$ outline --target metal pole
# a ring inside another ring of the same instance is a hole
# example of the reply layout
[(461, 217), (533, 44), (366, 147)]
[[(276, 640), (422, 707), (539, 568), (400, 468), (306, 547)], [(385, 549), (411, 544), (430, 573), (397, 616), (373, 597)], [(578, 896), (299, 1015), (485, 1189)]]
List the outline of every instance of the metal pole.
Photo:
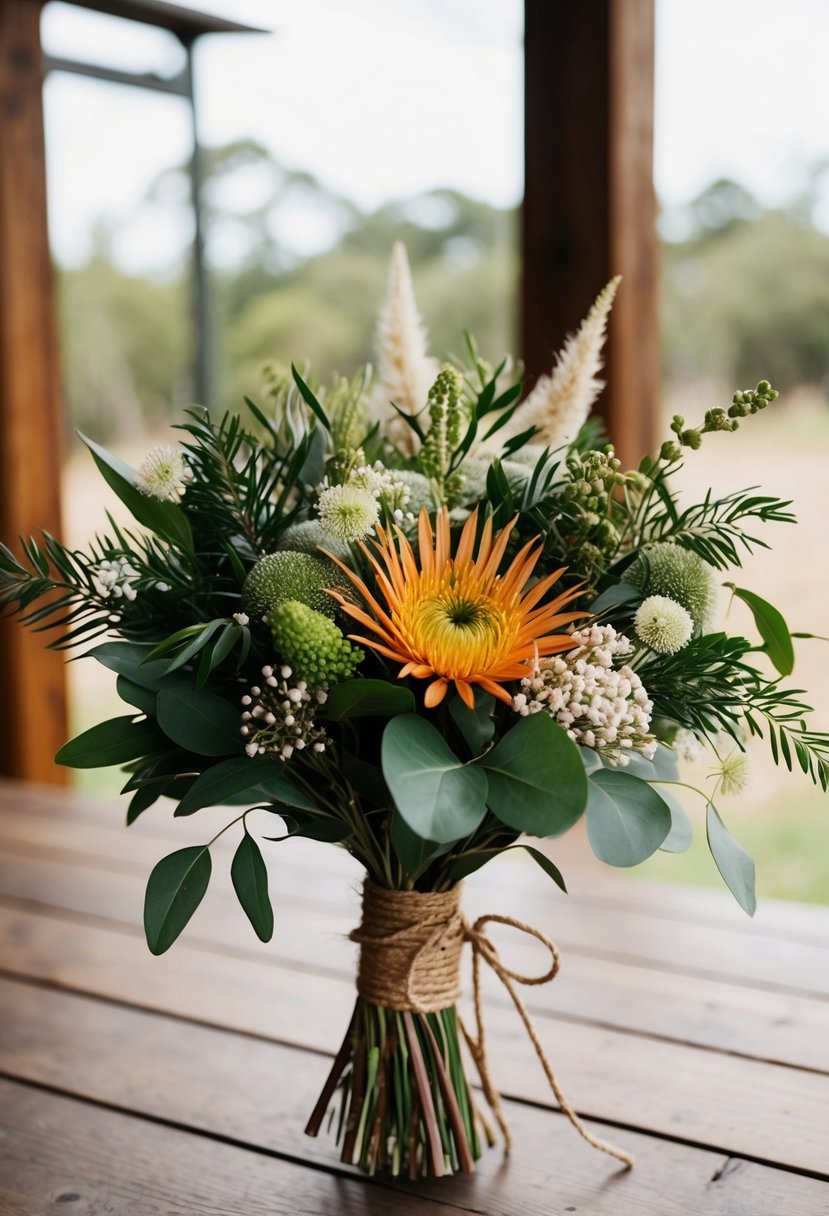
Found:
[(193, 58), (194, 40), (183, 41), (187, 57), (186, 69), (187, 91), (191, 111), (193, 144), (190, 166), (191, 197), (194, 215), (194, 235), (192, 257), (192, 299), (194, 334), (193, 381), (197, 402), (210, 410), (212, 403), (212, 391), (209, 293), (204, 253), (205, 249), (202, 196), (204, 173), (204, 161), (202, 149), (199, 142), (194, 81)]

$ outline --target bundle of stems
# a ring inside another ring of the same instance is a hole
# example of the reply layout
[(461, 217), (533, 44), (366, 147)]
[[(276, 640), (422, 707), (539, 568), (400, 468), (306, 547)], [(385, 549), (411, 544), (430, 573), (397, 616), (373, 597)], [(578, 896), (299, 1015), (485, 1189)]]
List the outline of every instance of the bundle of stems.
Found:
[(328, 1115), (328, 1128), (334, 1127), (342, 1161), (373, 1175), (377, 1170), (412, 1179), (472, 1172), (482, 1149), (475, 1120), (480, 1120), (487, 1140), (492, 1143), (492, 1134), (474, 1104), (460, 1049), (459, 1020), (454, 1006), (432, 1013), (383, 1009), (358, 996), (350, 1025), (305, 1131), (316, 1137)]

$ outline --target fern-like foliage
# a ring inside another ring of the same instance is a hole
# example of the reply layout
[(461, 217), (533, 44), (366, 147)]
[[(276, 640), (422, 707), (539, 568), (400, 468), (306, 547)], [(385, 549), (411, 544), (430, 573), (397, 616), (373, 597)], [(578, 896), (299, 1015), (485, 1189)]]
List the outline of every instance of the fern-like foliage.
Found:
[(792, 501), (754, 493), (756, 486), (716, 499), (709, 490), (703, 501), (680, 512), (672, 496), (662, 495), (659, 500), (661, 508), (646, 520), (644, 529), (647, 542), (673, 540), (694, 551), (715, 568), (722, 570), (741, 565), (741, 558), (757, 548), (770, 548), (766, 541), (746, 529), (756, 523), (796, 523), (796, 518), (788, 509)]

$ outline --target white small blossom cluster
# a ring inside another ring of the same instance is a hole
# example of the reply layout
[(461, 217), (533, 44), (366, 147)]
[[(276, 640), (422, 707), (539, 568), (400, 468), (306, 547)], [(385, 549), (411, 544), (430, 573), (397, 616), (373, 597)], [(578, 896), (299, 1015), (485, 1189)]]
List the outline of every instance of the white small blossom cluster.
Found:
[(186, 462), (184, 454), (178, 446), (162, 445), (151, 450), (144, 459), (136, 473), (135, 484), (141, 493), (158, 501), (177, 502), (186, 489), (193, 476), (192, 471)]
[(381, 508), (385, 507), (398, 522), (413, 518), (404, 511), (409, 499), (411, 490), (378, 460), (372, 465), (361, 463), (352, 468), (344, 484), (330, 485), (327, 479), (321, 484), (317, 508), (321, 527), (334, 539), (346, 542), (361, 540), (373, 530), (380, 517)]
[(296, 752), (309, 747), (317, 753), (325, 752), (325, 730), (314, 722), (315, 710), (328, 699), (325, 690), (310, 691), (305, 681), (292, 682), (292, 670), (288, 665), (276, 669), (266, 665), (262, 670), (263, 684), (254, 686), (241, 699), (243, 707), (241, 733), (247, 740), (245, 751), (249, 757), (266, 754), (276, 755), (284, 763)]
[(134, 583), (140, 576), (139, 571), (135, 569), (124, 556), (110, 560), (104, 560), (98, 563), (93, 574), (95, 589), (100, 599), (123, 598), (131, 602), (136, 599), (137, 591)]
[(621, 766), (629, 764), (628, 752), (635, 751), (650, 759), (655, 754), (657, 741), (650, 731), (652, 705), (638, 675), (627, 665), (614, 669), (614, 659), (630, 654), (633, 648), (628, 639), (618, 633), (609, 625), (594, 625), (579, 631), (572, 631), (577, 647), (563, 654), (539, 660), (532, 674), (521, 681), (521, 690), (513, 699), (513, 709), (523, 716), (546, 711), (580, 745), (600, 751)]

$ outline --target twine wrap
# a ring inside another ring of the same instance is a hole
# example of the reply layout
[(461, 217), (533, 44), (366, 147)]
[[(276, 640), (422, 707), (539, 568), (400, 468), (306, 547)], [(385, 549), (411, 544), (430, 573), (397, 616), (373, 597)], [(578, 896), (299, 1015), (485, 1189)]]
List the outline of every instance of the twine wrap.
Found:
[(448, 892), (434, 893), (406, 892), (383, 888), (366, 879), (363, 890), (363, 915), (360, 927), (349, 936), (361, 946), (357, 980), (358, 993), (366, 1000), (379, 1007), (399, 1011), (435, 1012), (453, 1006), (460, 996), (459, 976), (461, 952), (465, 941), (464, 924), (460, 911), (460, 883)]
[[(460, 995), (459, 970), (462, 947), (468, 941), (473, 953), (473, 996), (476, 1035), (472, 1034), (459, 1017), (460, 1026), (477, 1068), (484, 1094), (501, 1130), (507, 1154), (512, 1142), (501, 1100), (489, 1073), (483, 1016), (480, 965), (483, 960), (504, 985), (525, 1028), (556, 1100), (573, 1127), (590, 1145), (632, 1168), (635, 1160), (631, 1154), (592, 1134), (567, 1100), (515, 985), (535, 986), (553, 981), (560, 967), (560, 953), (554, 942), (534, 927), (510, 917), (487, 913), (470, 925), (460, 910), (461, 883), (446, 892), (404, 892), (381, 888), (366, 877), (363, 890), (363, 914), (361, 924), (349, 937), (361, 945), (357, 982), (358, 995), (373, 1004), (386, 1009), (424, 1013), (434, 1012), (454, 1005)], [(487, 922), (505, 925), (536, 938), (548, 951), (551, 959), (548, 970), (539, 976), (526, 976), (505, 967), (493, 942), (483, 931)]]

